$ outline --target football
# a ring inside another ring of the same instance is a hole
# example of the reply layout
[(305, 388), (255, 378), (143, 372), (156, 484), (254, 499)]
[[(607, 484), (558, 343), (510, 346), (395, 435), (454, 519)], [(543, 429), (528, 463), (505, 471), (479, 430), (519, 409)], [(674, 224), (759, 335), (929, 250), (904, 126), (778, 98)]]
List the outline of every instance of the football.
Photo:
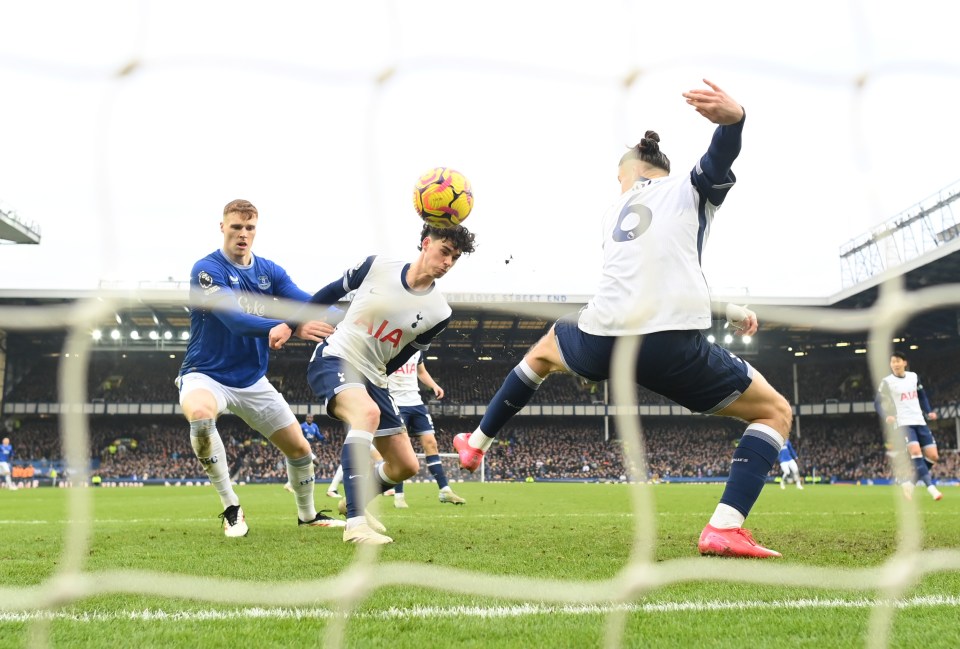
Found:
[(473, 195), (470, 181), (458, 171), (445, 167), (437, 167), (421, 175), (414, 186), (413, 197), (414, 208), (419, 216), (431, 226), (442, 228), (452, 227), (461, 224), (469, 215), (473, 206)]

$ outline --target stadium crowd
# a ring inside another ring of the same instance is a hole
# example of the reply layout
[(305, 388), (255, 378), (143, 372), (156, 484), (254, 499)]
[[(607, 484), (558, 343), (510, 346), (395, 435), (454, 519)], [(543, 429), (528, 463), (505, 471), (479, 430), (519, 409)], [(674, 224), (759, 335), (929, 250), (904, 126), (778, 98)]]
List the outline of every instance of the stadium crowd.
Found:
[[(601, 418), (520, 417), (486, 455), (486, 478), (494, 480), (558, 479), (593, 480), (622, 480), (628, 475), (614, 425), (606, 439)], [(95, 473), (105, 480), (131, 479), (196, 480), (201, 474), (181, 421), (175, 417), (140, 417), (96, 416), (91, 418), (91, 458)], [(804, 476), (816, 475), (825, 480), (860, 481), (890, 477), (890, 464), (877, 418), (872, 415), (802, 416), (802, 435), (794, 439)], [(716, 417), (643, 417), (642, 423), (650, 479), (711, 479), (727, 475), (730, 450), (742, 431), (740, 423)], [(219, 425), (234, 478), (250, 482), (286, 480), (284, 458), (275, 448), (233, 416), (222, 416)], [(16, 463), (33, 460), (42, 467), (62, 460), (57, 418), (23, 418), (12, 435), (16, 450)], [(340, 427), (321, 421), (325, 442), (311, 444), (317, 459), (318, 480), (330, 480), (336, 469), (344, 433)], [(942, 459), (933, 472), (937, 479), (960, 478), (960, 456), (957, 452), (956, 437), (951, 422), (937, 433)], [(437, 417), (435, 421), (441, 451), (451, 452), (453, 434), (474, 428), (477, 422), (468, 418)], [(451, 459), (446, 469), (452, 479), (473, 479)], [(432, 480), (422, 467), (419, 479)], [(776, 466), (770, 476), (779, 474)]]
[[(177, 403), (177, 392), (174, 383), (182, 361), (176, 354), (159, 353), (113, 354), (95, 354), (89, 368), (87, 391), (89, 400), (113, 403)], [(765, 376), (776, 389), (786, 395), (794, 395), (794, 372), (796, 368), (799, 404), (815, 404), (829, 401), (850, 402), (873, 401), (875, 392), (864, 355), (851, 358), (844, 356), (826, 360), (812, 360), (801, 362), (764, 359), (762, 368)], [(485, 405), (513, 365), (502, 362), (476, 362), (430, 361), (431, 373), (441, 381), (447, 393), (446, 404)], [(960, 403), (960, 350), (933, 355), (911, 354), (911, 367), (917, 367), (934, 407)], [(20, 375), (4, 398), (4, 402), (57, 402), (57, 370), (59, 363), (69, 359), (45, 357), (36, 360)], [(316, 401), (306, 381), (306, 357), (301, 353), (282, 353), (272, 359), (268, 377), (291, 404), (308, 404)], [(589, 404), (604, 402), (604, 386), (561, 374), (544, 383), (532, 399), (531, 404)], [(637, 390), (638, 403), (645, 405), (670, 405), (669, 400), (641, 388)]]
[[(578, 479), (618, 480), (627, 475), (613, 419), (607, 435), (601, 417), (521, 417), (509, 428), (487, 456), (486, 473), (489, 480)], [(91, 418), (91, 448), (97, 473), (105, 479), (126, 478), (176, 480), (195, 479), (200, 473), (186, 432), (179, 418), (130, 416), (95, 416)], [(801, 416), (801, 434), (793, 438), (804, 474), (837, 480), (864, 480), (890, 477), (889, 459), (876, 415)], [(642, 418), (650, 477), (704, 479), (727, 475), (730, 449), (742, 432), (742, 425), (730, 419), (689, 416)], [(87, 389), (90, 402), (176, 404), (177, 392), (173, 382), (182, 360), (167, 353), (128, 353), (96, 353), (90, 360)], [(831, 360), (763, 362), (764, 375), (781, 393), (793, 395), (795, 375), (801, 404), (873, 400), (874, 391), (865, 358), (836, 357)], [(226, 416), (219, 423), (235, 478), (253, 481), (283, 480), (286, 472), (282, 455), (235, 417)], [(510, 365), (502, 362), (431, 362), (431, 372), (446, 389), (445, 405), (485, 404), (498, 387)], [(31, 460), (43, 466), (62, 460), (56, 417), (22, 417), (7, 428), (16, 445), (16, 462)], [(50, 356), (33, 359), (14, 374), (4, 403), (57, 402), (57, 373), (60, 363), (85, 361)], [(960, 350), (928, 355), (917, 353), (910, 360), (922, 377), (932, 404), (937, 408), (960, 402)], [(559, 375), (544, 384), (533, 398), (532, 404), (585, 405), (605, 402), (605, 385)], [(292, 405), (315, 402), (305, 377), (306, 359), (300, 354), (281, 353), (271, 360), (270, 379)], [(933, 472), (936, 478), (960, 478), (960, 458), (953, 421), (933, 423), (942, 458)], [(320, 479), (329, 479), (337, 468), (343, 433), (332, 421), (321, 417), (326, 444), (313, 444)], [(441, 451), (452, 451), (452, 435), (475, 428), (477, 421), (435, 414)], [(636, 396), (641, 405), (667, 405), (672, 402), (640, 388)], [(453, 479), (468, 478), (451, 459), (446, 469)], [(423, 469), (419, 478), (431, 479)]]

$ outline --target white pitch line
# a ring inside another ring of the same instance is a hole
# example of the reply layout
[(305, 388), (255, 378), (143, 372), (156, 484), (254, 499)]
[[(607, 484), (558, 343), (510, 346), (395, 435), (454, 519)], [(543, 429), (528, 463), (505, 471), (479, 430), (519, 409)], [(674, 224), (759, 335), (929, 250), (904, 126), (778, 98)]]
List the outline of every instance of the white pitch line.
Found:
[[(688, 601), (639, 604), (562, 606), (531, 604), (497, 607), (429, 607), (391, 608), (377, 612), (356, 613), (350, 617), (358, 619), (445, 619), (453, 616), (479, 618), (514, 618), (538, 615), (604, 615), (621, 611), (631, 613), (676, 613), (721, 611), (827, 609), (868, 609), (880, 605), (879, 600), (865, 599), (813, 599), (766, 601)], [(71, 613), (56, 611), (0, 612), (0, 623), (44, 620), (81, 622), (150, 621), (200, 621), (266, 619), (329, 619), (339, 616), (339, 612), (322, 608), (254, 608), (221, 610), (169, 611), (154, 609), (131, 611)], [(894, 606), (899, 609), (936, 607), (941, 606), (960, 607), (960, 596), (925, 596), (895, 601)]]
[[(527, 519), (534, 517), (541, 519), (560, 518), (588, 518), (594, 520), (600, 518), (610, 518), (619, 519), (636, 518), (635, 514), (627, 512), (541, 513), (532, 514), (528, 512), (519, 513), (506, 512), (498, 513), (468, 515), (464, 514), (442, 514), (443, 519), (461, 519), (468, 520), (489, 519), (493, 520), (514, 519)], [(95, 519), (93, 524), (112, 525), (124, 525), (134, 523), (167, 524), (216, 522), (216, 516), (199, 518), (177, 518)], [(863, 510), (845, 512), (792, 512), (788, 511), (768, 512), (753, 512), (751, 520), (761, 520), (767, 518), (792, 518), (796, 516), (832, 518), (839, 516), (854, 516), (863, 515)], [(69, 524), (82, 522), (78, 520), (68, 519), (48, 520), (0, 519), (0, 524), (25, 525)], [(700, 512), (677, 513), (671, 512), (656, 512), (656, 516), (663, 518), (704, 518), (704, 514)], [(280, 517), (275, 515), (255, 516), (248, 516), (248, 520), (268, 522), (287, 521), (290, 517)], [(925, 511), (922, 515), (933, 517), (960, 517), (960, 511)], [(380, 512), (379, 513), (389, 518), (389, 513)], [(398, 524), (403, 519), (397, 518)]]

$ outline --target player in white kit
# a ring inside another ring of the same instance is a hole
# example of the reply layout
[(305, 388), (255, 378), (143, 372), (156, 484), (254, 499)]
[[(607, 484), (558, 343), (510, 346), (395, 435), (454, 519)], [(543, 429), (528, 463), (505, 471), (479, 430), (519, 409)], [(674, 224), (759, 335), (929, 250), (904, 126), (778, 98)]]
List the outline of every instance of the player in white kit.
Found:
[[(615, 342), (622, 337), (643, 336), (635, 366), (635, 382), (696, 412), (734, 417), (749, 422), (734, 455), (724, 495), (697, 542), (700, 553), (752, 557), (780, 557), (779, 553), (758, 545), (743, 525), (792, 426), (792, 408), (752, 366), (725, 349), (708, 341), (700, 331), (712, 326), (711, 299), (701, 267), (701, 255), (716, 212), (736, 180), (731, 168), (740, 151), (745, 110), (715, 84), (705, 80), (709, 88), (682, 93), (688, 104), (717, 126), (705, 156), (688, 173), (670, 177), (670, 162), (660, 148), (660, 136), (652, 130), (620, 159), (617, 173), (622, 194), (602, 218), (603, 270), (598, 291), (581, 312), (557, 321), (510, 374), (489, 405), (476, 431), (457, 435), (453, 441), (463, 467), (474, 471), (504, 424), (524, 406), (551, 372), (569, 372), (593, 381), (608, 380)], [(754, 312), (730, 305), (727, 316), (741, 334), (754, 334), (758, 326)]]
[[(420, 382), (427, 386), (438, 400), (443, 398), (445, 394), (444, 390), (433, 378), (426, 368), (422, 353), (418, 350), (411, 358), (388, 377), (388, 388), (391, 396), (398, 407), (401, 418), (409, 436), (419, 438), (424, 453), (426, 466), (438, 485), (440, 502), (458, 505), (466, 504), (466, 500), (452, 491), (441, 462), (432, 418), (420, 394)], [(403, 481), (396, 485), (394, 496), (394, 505), (398, 508), (407, 508)]]
[[(388, 376), (409, 360), (417, 350), (426, 350), (433, 339), (446, 327), (452, 312), (435, 283), (454, 266), (461, 256), (474, 251), (474, 235), (461, 226), (442, 229), (424, 226), (421, 232), (418, 258), (411, 263), (372, 255), (315, 294), (310, 302), (326, 305), (335, 304), (354, 290), (353, 299), (333, 334), (316, 347), (308, 365), (308, 381), (316, 395), (325, 398), (327, 414), (349, 426), (341, 453), (345, 498), (340, 504), (347, 521), (343, 537), (345, 542), (372, 544), (392, 543), (381, 523), (364, 511), (367, 503), (376, 495), (415, 475), (420, 465), (388, 389)], [(270, 336), (272, 348), (280, 348), (295, 328), (289, 323), (276, 326)], [(370, 469), (370, 445), (375, 446), (384, 460)]]
[[(891, 373), (881, 381), (875, 403), (878, 412), (888, 425), (896, 425), (904, 436), (907, 450), (914, 466), (917, 482), (924, 484), (935, 501), (942, 500), (942, 494), (933, 483), (930, 470), (939, 458), (936, 440), (926, 423), (926, 419), (937, 420), (937, 414), (932, 409), (919, 377), (915, 372), (907, 371), (908, 362), (905, 353), (895, 351), (890, 358)], [(904, 480), (902, 484), (906, 498), (912, 498), (914, 480)]]

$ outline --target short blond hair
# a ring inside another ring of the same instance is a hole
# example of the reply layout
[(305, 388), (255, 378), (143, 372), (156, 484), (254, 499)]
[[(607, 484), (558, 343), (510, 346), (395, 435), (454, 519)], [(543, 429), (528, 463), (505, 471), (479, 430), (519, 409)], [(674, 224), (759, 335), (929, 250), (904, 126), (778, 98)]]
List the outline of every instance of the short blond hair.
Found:
[(258, 210), (251, 202), (243, 199), (235, 199), (226, 204), (223, 210), (223, 216), (225, 217), (231, 213), (236, 213), (242, 215), (246, 221), (252, 218), (258, 218)]

